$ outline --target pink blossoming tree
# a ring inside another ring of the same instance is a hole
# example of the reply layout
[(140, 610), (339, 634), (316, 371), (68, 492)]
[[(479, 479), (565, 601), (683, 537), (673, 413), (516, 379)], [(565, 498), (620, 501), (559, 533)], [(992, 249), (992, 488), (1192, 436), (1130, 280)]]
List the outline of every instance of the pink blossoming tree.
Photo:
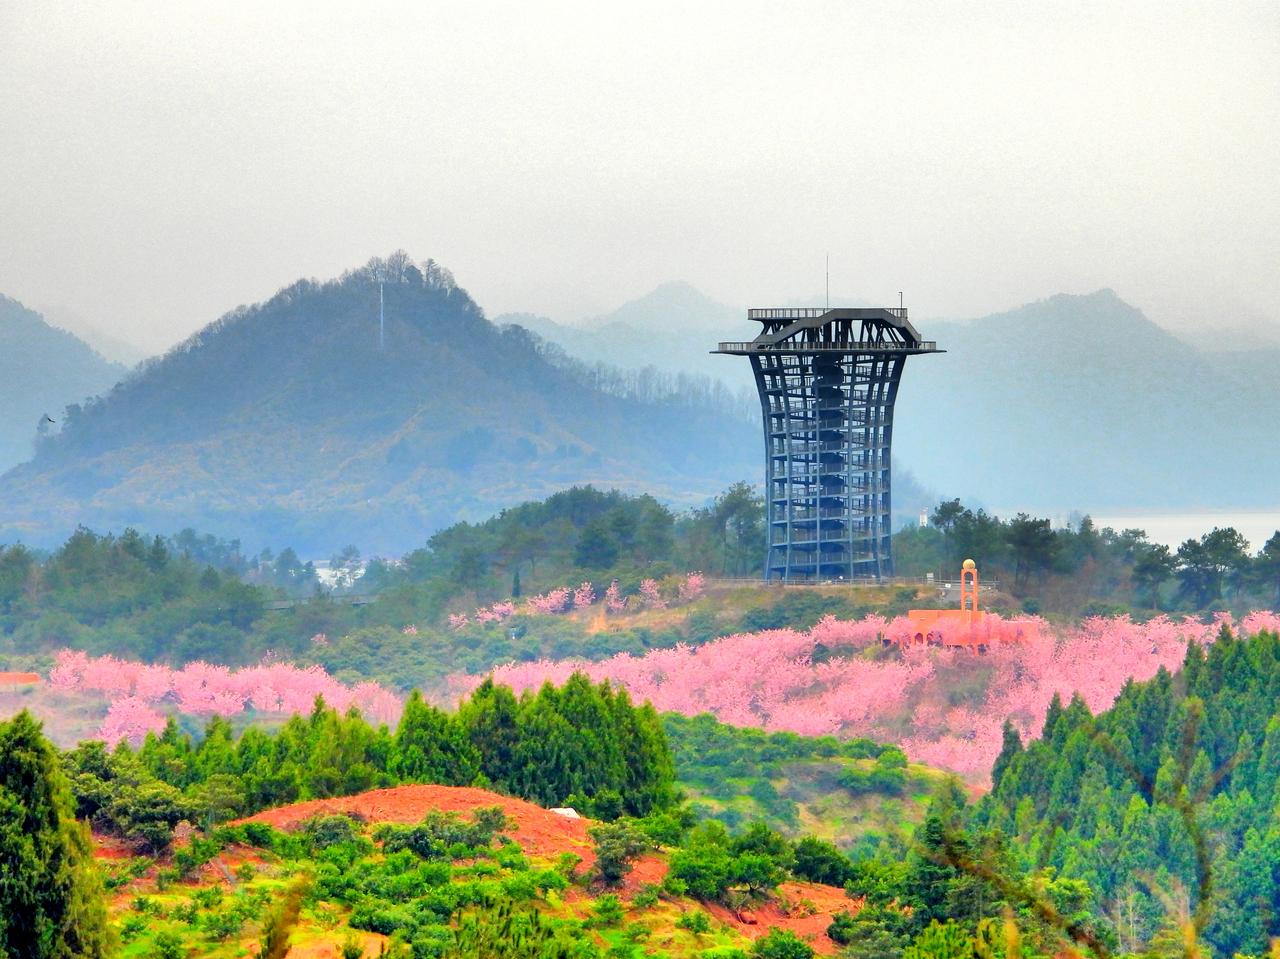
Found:
[[(1010, 720), (1025, 740), (1038, 735), (1054, 694), (1066, 701), (1078, 693), (1095, 713), (1110, 707), (1128, 679), (1147, 680), (1160, 669), (1177, 670), (1190, 643), (1212, 644), (1224, 626), (1234, 627), (1231, 617), (1221, 613), (1210, 622), (1161, 616), (1140, 624), (1127, 617), (1092, 617), (1073, 627), (1058, 629), (1035, 617), (988, 617), (981, 636), (992, 648), (988, 655), (911, 644), (912, 629), (905, 617), (891, 620), (876, 615), (852, 622), (826, 617), (809, 630), (780, 629), (726, 636), (695, 648), (681, 645), (636, 656), (621, 653), (598, 663), (576, 660), (511, 663), (493, 670), (495, 679), (519, 691), (538, 688), (545, 680), (560, 684), (578, 669), (597, 681), (610, 680), (626, 688), (635, 700), (650, 700), (657, 709), (693, 715), (709, 711), (727, 723), (803, 733), (865, 736), (902, 745), (913, 759), (955, 771), (980, 782), (1001, 749), (1003, 722)], [(1239, 627), (1243, 633), (1280, 628), (1280, 615), (1258, 611), (1243, 618)], [(977, 681), (981, 699), (972, 705), (953, 705), (949, 693), (962, 683), (971, 689)], [(449, 682), (457, 695), (472, 689), (482, 677), (454, 674)], [(886, 640), (897, 645), (891, 657), (863, 655)], [(604, 596), (607, 608), (620, 599), (613, 584)]]
[(658, 583), (653, 578), (646, 578), (640, 582), (639, 591), (645, 606), (649, 608), (658, 609), (666, 608), (667, 604), (661, 594)]
[(683, 603), (691, 602), (701, 596), (705, 590), (705, 576), (700, 572), (690, 572), (679, 585), (679, 600)]
[(565, 612), (570, 608), (573, 598), (571, 591), (566, 587), (559, 587), (546, 593), (529, 597), (528, 605), (532, 612), (548, 615), (558, 614)]
[(589, 582), (582, 582), (575, 590), (573, 596), (572, 604), (574, 608), (581, 609), (588, 607), (595, 603), (597, 598), (593, 585)]
[(111, 701), (100, 735), (106, 741), (141, 739), (147, 732), (164, 726), (164, 710), (199, 716), (231, 716), (246, 710), (285, 714), (310, 712), (318, 696), (341, 712), (356, 706), (369, 721), (388, 724), (399, 718), (400, 700), (376, 683), (366, 682), (350, 688), (334, 679), (320, 666), (301, 668), (288, 663), (268, 662), (238, 670), (196, 661), (178, 669), (123, 660), (112, 656), (90, 657), (79, 651), (63, 650), (57, 654), (49, 685), (65, 693), (86, 693), (104, 696)]
[(605, 605), (608, 612), (615, 613), (619, 613), (625, 610), (627, 605), (627, 599), (622, 596), (617, 580), (613, 580), (607, 588), (605, 594)]

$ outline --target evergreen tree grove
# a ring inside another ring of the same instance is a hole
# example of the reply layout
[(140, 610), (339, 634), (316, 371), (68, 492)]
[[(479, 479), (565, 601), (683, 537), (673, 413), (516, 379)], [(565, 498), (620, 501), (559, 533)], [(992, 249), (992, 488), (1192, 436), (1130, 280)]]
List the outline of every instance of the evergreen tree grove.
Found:
[(39, 723), (25, 710), (9, 721), (0, 723), (0, 865), (0, 954), (28, 959), (66, 959), (104, 956), (110, 942), (101, 882), (92, 859), (87, 829), (75, 819), (71, 793), (54, 748), (44, 737)]

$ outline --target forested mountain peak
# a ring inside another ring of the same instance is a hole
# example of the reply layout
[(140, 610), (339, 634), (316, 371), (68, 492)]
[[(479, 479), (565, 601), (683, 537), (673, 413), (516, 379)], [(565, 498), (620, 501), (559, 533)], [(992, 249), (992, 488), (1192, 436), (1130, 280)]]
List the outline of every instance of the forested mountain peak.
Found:
[(64, 406), (106, 390), (124, 374), (124, 367), (106, 360), (73, 334), (49, 325), (42, 316), (15, 300), (0, 294), (0, 470), (30, 457), (38, 428), (49, 428), (44, 416), (59, 420)]
[(36, 539), (56, 539), (81, 522), (108, 529), (140, 524), (157, 530), (195, 526), (233, 537), (253, 528), (263, 541), (289, 541), (324, 554), (356, 540), (369, 549), (398, 551), (420, 543), (432, 529), (582, 481), (647, 491), (695, 503), (754, 470), (757, 450), (752, 426), (676, 396), (662, 401), (604, 391), (580, 370), (549, 355), (541, 341), (519, 326), (497, 327), (442, 266), (396, 253), (326, 281), (298, 280), (259, 305), (237, 307), (164, 355), (142, 364), (104, 398), (69, 409), (61, 432), (42, 441), (34, 460), (0, 479), (5, 496), (0, 528)]

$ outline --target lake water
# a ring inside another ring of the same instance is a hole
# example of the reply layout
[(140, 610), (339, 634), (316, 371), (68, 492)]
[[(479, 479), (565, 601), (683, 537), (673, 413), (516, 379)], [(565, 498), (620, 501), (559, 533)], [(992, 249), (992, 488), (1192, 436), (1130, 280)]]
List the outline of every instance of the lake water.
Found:
[(1270, 537), (1280, 530), (1280, 510), (1240, 511), (1236, 510), (1170, 513), (1100, 513), (1091, 515), (1095, 524), (1099, 528), (1108, 526), (1115, 529), (1138, 528), (1145, 530), (1152, 542), (1163, 543), (1175, 548), (1187, 539), (1197, 538), (1216, 527), (1233, 527), (1248, 539), (1254, 552), (1260, 549)]

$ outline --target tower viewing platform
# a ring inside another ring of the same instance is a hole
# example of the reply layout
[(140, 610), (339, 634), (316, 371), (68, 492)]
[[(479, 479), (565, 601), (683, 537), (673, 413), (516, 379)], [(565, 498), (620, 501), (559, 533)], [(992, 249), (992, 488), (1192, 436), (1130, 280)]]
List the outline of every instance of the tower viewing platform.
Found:
[(768, 308), (748, 310), (748, 318), (763, 327), (754, 340), (721, 342), (715, 353), (749, 357), (760, 397), (765, 438), (767, 530), (766, 578), (798, 583), (892, 577), (890, 452), (894, 404), (906, 356), (939, 352), (935, 342), (923, 340), (909, 321), (906, 308)]

